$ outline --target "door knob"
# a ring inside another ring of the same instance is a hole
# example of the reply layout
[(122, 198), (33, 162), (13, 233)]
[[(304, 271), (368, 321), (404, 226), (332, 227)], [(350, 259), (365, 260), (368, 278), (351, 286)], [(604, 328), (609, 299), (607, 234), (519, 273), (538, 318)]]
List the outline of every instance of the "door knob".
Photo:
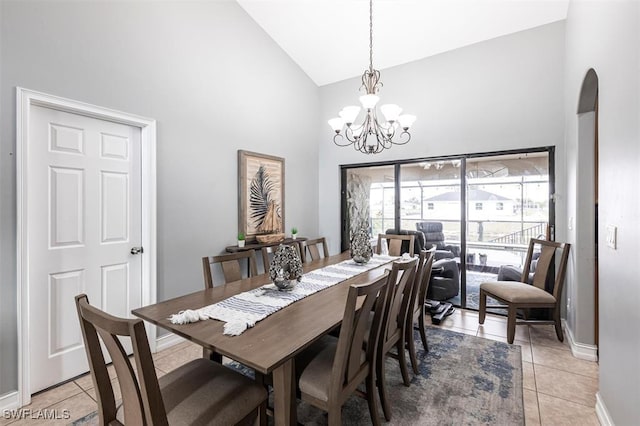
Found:
[(143, 247), (132, 247), (130, 251), (131, 254), (134, 255), (143, 253)]

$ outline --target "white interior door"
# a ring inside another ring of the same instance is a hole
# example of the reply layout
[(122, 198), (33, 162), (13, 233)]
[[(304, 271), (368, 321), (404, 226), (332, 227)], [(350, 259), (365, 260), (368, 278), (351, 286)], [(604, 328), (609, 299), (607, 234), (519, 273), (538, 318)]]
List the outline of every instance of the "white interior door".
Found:
[(76, 294), (86, 293), (91, 304), (117, 316), (128, 317), (131, 310), (142, 304), (142, 254), (132, 254), (132, 248), (141, 246), (141, 128), (33, 105), (29, 107), (28, 172), (28, 204), (27, 227), (29, 296), (30, 389), (32, 393), (87, 371), (88, 366), (74, 301)]

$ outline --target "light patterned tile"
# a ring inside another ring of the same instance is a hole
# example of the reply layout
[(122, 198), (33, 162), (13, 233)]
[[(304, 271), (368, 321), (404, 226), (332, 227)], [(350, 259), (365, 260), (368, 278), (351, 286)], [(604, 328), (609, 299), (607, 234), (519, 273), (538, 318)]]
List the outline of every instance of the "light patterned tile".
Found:
[(556, 349), (544, 346), (539, 346), (533, 343), (532, 348), (533, 360), (536, 365), (542, 365), (555, 368), (561, 370), (596, 378), (598, 377), (598, 363), (579, 359), (573, 357), (572, 353), (560, 349)]
[(34, 411), (48, 407), (73, 396), (82, 393), (82, 389), (73, 382), (69, 382), (51, 389), (45, 392), (40, 393), (32, 397), (31, 402), (32, 403), (22, 408)]
[(567, 351), (571, 350), (565, 333), (564, 342), (559, 341), (555, 332), (555, 327), (552, 325), (540, 325), (538, 326), (530, 326), (531, 343), (538, 346), (544, 346)]
[(444, 324), (444, 322), (438, 326), (436, 327), (440, 327), (442, 329), (450, 330), (452, 331), (473, 336), (476, 336), (476, 330), (471, 330), (457, 327), (450, 325)]
[(524, 361), (522, 362), (523, 376), (523, 388), (535, 391), (537, 390), (536, 385), (535, 377), (534, 368), (533, 364), (529, 362)]
[(535, 391), (524, 389), (523, 394), (524, 400), (525, 422), (526, 426), (536, 426), (541, 424), (540, 420), (540, 416), (537, 395)]
[[(88, 373), (74, 380), (76, 384), (84, 390), (90, 389), (94, 387), (91, 375), (92, 374)], [(116, 375), (115, 367), (111, 364), (112, 365), (108, 365), (107, 369), (110, 379), (115, 379)]]
[(186, 348), (192, 345), (192, 343), (188, 341), (183, 341), (177, 344), (176, 344), (154, 354), (152, 354), (154, 361)]
[(12, 424), (16, 426), (37, 425), (67, 425), (75, 420), (83, 417), (92, 412), (97, 410), (97, 403), (85, 393), (81, 393), (59, 402), (46, 408), (41, 411), (31, 412), (31, 417), (26, 417)]
[(584, 426), (599, 426), (600, 424), (597, 417), (594, 406), (586, 406), (582, 405), (562, 399), (539, 393), (538, 398), (541, 424), (544, 426), (549, 425)]
[[(507, 335), (507, 323), (502, 321), (497, 321), (486, 319), (484, 324), (479, 325), (478, 331), (483, 330), (485, 333), (495, 335), (506, 337)], [(523, 341), (530, 342), (529, 327), (525, 325), (516, 326), (515, 335), (515, 340), (519, 340)]]
[(202, 351), (201, 347), (194, 345), (190, 345), (190, 346), (175, 352), (165, 357), (159, 359), (154, 363), (156, 368), (166, 373), (171, 371), (180, 366), (185, 364), (190, 361), (202, 357)]
[(458, 310), (448, 317), (444, 318), (441, 324), (444, 325), (451, 326), (463, 329), (478, 331), (477, 330), (479, 324), (478, 319), (478, 314), (474, 312), (462, 310)]
[(594, 378), (555, 369), (536, 364), (534, 364), (535, 380), (537, 390), (539, 394), (544, 394), (578, 403), (590, 407), (594, 407), (596, 402), (595, 394), (598, 390), (598, 380)]

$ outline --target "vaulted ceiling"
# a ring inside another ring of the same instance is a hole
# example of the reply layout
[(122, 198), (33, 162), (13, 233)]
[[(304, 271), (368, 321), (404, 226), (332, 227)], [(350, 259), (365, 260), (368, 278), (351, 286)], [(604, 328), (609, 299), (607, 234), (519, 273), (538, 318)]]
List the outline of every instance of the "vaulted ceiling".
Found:
[[(382, 69), (413, 61), (497, 37), (566, 19), (569, 0), (374, 0), (373, 6), (374, 68)], [(369, 0), (236, 0), (245, 10), (319, 86), (361, 75), (369, 63)]]

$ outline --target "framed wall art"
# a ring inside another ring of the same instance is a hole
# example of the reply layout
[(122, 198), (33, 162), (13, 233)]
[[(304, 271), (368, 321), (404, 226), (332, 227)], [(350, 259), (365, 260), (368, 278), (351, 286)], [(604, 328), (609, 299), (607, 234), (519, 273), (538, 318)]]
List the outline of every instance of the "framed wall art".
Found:
[(238, 151), (238, 231), (244, 233), (248, 241), (254, 241), (258, 235), (280, 234), (284, 232), (284, 226), (285, 162), (284, 158), (241, 150)]

